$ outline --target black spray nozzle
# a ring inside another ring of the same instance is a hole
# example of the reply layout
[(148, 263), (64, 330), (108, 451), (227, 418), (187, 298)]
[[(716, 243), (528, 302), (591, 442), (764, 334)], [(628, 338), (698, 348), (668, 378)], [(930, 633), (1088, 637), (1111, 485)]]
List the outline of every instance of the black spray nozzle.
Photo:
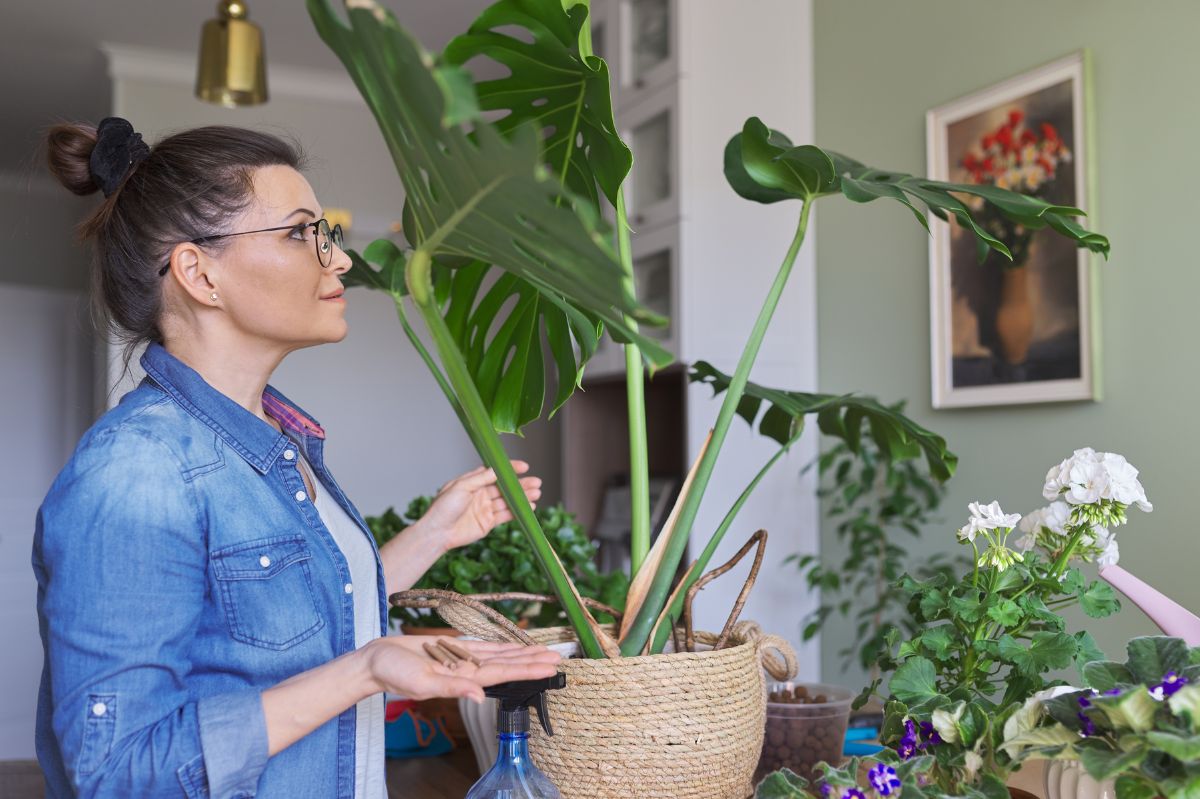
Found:
[(502, 733), (527, 732), (529, 728), (528, 707), (535, 707), (539, 720), (547, 735), (553, 736), (553, 732), (546, 704), (545, 691), (565, 688), (566, 682), (566, 675), (558, 671), (553, 677), (541, 679), (501, 683), (484, 689), (486, 695), (499, 700), (498, 717), (498, 731)]

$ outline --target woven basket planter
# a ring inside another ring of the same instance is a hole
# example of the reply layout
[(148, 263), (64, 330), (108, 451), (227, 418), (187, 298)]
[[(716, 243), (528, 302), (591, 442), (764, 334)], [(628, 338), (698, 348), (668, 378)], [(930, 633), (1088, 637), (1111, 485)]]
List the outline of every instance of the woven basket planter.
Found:
[[(764, 733), (766, 698), (765, 667), (777, 681), (793, 678), (798, 670), (793, 650), (783, 638), (763, 634), (755, 622), (738, 622), (724, 649), (598, 660), (574, 658), (564, 660), (558, 667), (567, 677), (566, 689), (548, 692), (546, 699), (555, 735), (547, 737), (538, 724), (531, 724), (530, 747), (535, 764), (556, 784), (565, 799), (627, 799), (631, 797), (660, 797), (674, 799), (744, 799), (753, 793), (752, 778), (761, 753)], [(489, 640), (551, 645), (576, 641), (570, 627), (523, 631), (469, 598), (443, 594), (435, 606), (440, 615), (465, 634)], [(701, 645), (713, 645), (718, 636), (698, 631), (696, 638)]]

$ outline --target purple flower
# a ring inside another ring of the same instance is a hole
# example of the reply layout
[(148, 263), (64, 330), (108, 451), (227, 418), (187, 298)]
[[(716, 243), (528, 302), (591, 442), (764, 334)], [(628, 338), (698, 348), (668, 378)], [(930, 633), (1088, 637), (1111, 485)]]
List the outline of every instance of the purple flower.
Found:
[(1150, 689), (1151, 695), (1156, 699), (1161, 700), (1171, 696), (1188, 683), (1188, 679), (1182, 675), (1178, 675), (1175, 671), (1169, 671), (1164, 676), (1161, 682)]
[(857, 788), (849, 788), (842, 794), (841, 799), (866, 799), (865, 794)]
[(914, 756), (918, 748), (917, 728), (915, 723), (910, 719), (904, 721), (904, 725), (905, 731), (897, 747), (897, 753), (902, 760), (907, 760)]
[(833, 792), (833, 788), (827, 783), (822, 782), (819, 786), (819, 789), (822, 797), (830, 797)]
[(1103, 695), (1108, 696), (1117, 696), (1121, 694), (1121, 690), (1118, 688), (1114, 688), (1103, 691)]
[[(1077, 716), (1081, 726), (1081, 732), (1085, 737), (1095, 735), (1096, 731), (1095, 724), (1084, 712), (1080, 711)], [(1076, 699), (1081, 708), (1090, 708), (1092, 704), (1088, 698), (1081, 696)]]
[(868, 776), (872, 786), (879, 795), (885, 797), (889, 796), (901, 787), (901, 782), (896, 775), (896, 771), (893, 767), (883, 763), (878, 763), (868, 771)]
[(931, 722), (925, 721), (920, 722), (920, 730), (923, 741), (918, 748), (922, 749), (939, 744), (943, 742), (939, 734), (933, 726)]

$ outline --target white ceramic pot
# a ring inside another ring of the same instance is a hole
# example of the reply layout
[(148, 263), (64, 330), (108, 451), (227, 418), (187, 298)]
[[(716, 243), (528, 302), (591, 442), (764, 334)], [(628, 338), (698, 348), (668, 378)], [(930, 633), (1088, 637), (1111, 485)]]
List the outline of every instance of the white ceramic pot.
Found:
[(1045, 794), (1048, 799), (1116, 799), (1115, 783), (1111, 778), (1099, 782), (1089, 774), (1078, 760), (1054, 760), (1047, 762), (1044, 779)]

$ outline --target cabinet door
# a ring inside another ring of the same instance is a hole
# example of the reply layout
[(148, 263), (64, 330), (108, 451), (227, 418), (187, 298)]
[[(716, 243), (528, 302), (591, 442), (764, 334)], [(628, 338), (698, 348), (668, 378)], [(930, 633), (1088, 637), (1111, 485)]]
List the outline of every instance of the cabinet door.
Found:
[(633, 169), (625, 185), (629, 221), (633, 230), (648, 230), (676, 220), (678, 216), (678, 172), (677, 163), (678, 123), (676, 87), (672, 84), (642, 99), (637, 105), (620, 107), (616, 120), (622, 137), (633, 152), (634, 160)]
[(627, 94), (653, 90), (671, 80), (677, 71), (677, 0), (617, 0), (619, 6), (621, 90)]

